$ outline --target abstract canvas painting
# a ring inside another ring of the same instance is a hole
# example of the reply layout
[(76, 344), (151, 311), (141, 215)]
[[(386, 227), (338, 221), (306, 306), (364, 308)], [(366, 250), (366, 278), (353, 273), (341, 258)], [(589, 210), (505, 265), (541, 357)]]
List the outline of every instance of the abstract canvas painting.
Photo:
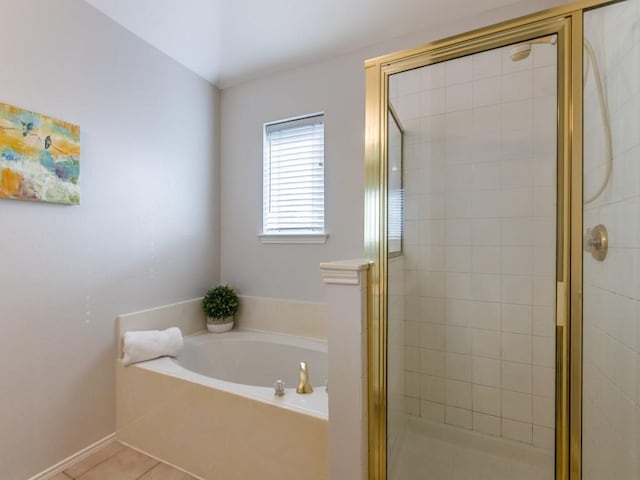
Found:
[(79, 204), (80, 198), (80, 128), (76, 125), (0, 102), (0, 198), (5, 198), (69, 204)]

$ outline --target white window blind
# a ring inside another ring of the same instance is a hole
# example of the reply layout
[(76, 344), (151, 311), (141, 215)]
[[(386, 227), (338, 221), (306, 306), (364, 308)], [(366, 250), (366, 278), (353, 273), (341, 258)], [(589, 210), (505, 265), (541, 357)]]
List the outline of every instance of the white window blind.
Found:
[(265, 125), (264, 189), (263, 214), (263, 234), (304, 234), (324, 232), (324, 129), (323, 116), (321, 114)]

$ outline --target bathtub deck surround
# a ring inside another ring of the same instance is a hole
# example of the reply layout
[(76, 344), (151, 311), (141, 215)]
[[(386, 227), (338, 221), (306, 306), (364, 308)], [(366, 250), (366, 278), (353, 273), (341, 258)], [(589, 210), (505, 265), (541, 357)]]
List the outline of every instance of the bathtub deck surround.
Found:
[(330, 388), (329, 405), (330, 418), (329, 429), (329, 479), (366, 480), (368, 471), (367, 464), (367, 360), (366, 297), (369, 260), (359, 259), (326, 263), (321, 263), (322, 278), (327, 290), (328, 326), (328, 342), (330, 346), (329, 367)]
[[(298, 363), (303, 356), (311, 365), (311, 381), (321, 387), (326, 377), (322, 365), (322, 356), (326, 357), (326, 342), (289, 335), (251, 331), (235, 331), (222, 335), (210, 335), (202, 331), (203, 322), (200, 331), (185, 338), (185, 348), (177, 360), (165, 357), (126, 367), (116, 360), (116, 432), (121, 441), (204, 478), (238, 480), (251, 478), (297, 480), (302, 470), (310, 480), (327, 480), (328, 444), (327, 394), (324, 388), (318, 388), (310, 395), (296, 395), (295, 390)], [(147, 328), (157, 328), (149, 311), (118, 318), (120, 331), (126, 331), (131, 323), (140, 325), (137, 315), (143, 315)], [(288, 386), (283, 397), (274, 395), (273, 383), (280, 375)], [(209, 364), (218, 370), (208, 372), (201, 367), (212, 354)], [(153, 311), (162, 320), (167, 314), (160, 308)], [(233, 371), (228, 368), (235, 365), (249, 367)], [(183, 317), (182, 322), (188, 326), (192, 319)], [(289, 366), (290, 372), (273, 374)], [(199, 300), (186, 303), (200, 306)], [(166, 309), (175, 310), (175, 304)]]
[(244, 329), (274, 332), (324, 340), (327, 340), (327, 303), (263, 297), (240, 295), (241, 307), (236, 315), (236, 321), (239, 328)]

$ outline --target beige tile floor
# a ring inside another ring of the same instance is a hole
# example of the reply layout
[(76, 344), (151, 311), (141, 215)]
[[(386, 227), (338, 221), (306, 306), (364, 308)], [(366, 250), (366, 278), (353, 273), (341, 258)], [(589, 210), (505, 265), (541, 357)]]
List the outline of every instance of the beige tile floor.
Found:
[(193, 477), (121, 444), (114, 442), (71, 466), (61, 473), (55, 476), (50, 480), (173, 480), (195, 480)]

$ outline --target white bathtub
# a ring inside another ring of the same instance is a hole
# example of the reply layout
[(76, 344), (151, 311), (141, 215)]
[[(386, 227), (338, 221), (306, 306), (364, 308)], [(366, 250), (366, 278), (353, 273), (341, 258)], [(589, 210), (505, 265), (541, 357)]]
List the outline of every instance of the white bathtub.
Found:
[[(306, 479), (321, 480), (327, 479), (328, 398), (325, 388), (327, 373), (327, 348), (325, 342), (286, 335), (247, 331), (233, 331), (225, 334), (200, 333), (185, 337), (185, 347), (176, 359), (162, 358), (126, 367), (117, 361), (117, 433), (119, 440), (177, 466), (204, 479), (298, 479), (302, 470)], [(312, 394), (302, 395), (295, 393), (300, 360), (308, 362), (311, 382), (315, 390)], [(285, 382), (286, 389), (283, 397), (274, 396), (273, 382), (279, 379)]]
[[(219, 387), (228, 391), (236, 391), (256, 399), (292, 408), (299, 407), (321, 418), (327, 418), (327, 397), (323, 391), (327, 382), (327, 342), (286, 335), (247, 331), (233, 331), (222, 335), (210, 334), (205, 332), (185, 338), (184, 348), (173, 362), (190, 372), (221, 381), (214, 384)], [(310, 395), (299, 395), (294, 392), (299, 378), (299, 364), (302, 360), (308, 363), (310, 381), (314, 388), (314, 393)], [(277, 380), (285, 381), (286, 393), (284, 397), (274, 398), (273, 384)], [(189, 377), (191, 373), (182, 372)]]

